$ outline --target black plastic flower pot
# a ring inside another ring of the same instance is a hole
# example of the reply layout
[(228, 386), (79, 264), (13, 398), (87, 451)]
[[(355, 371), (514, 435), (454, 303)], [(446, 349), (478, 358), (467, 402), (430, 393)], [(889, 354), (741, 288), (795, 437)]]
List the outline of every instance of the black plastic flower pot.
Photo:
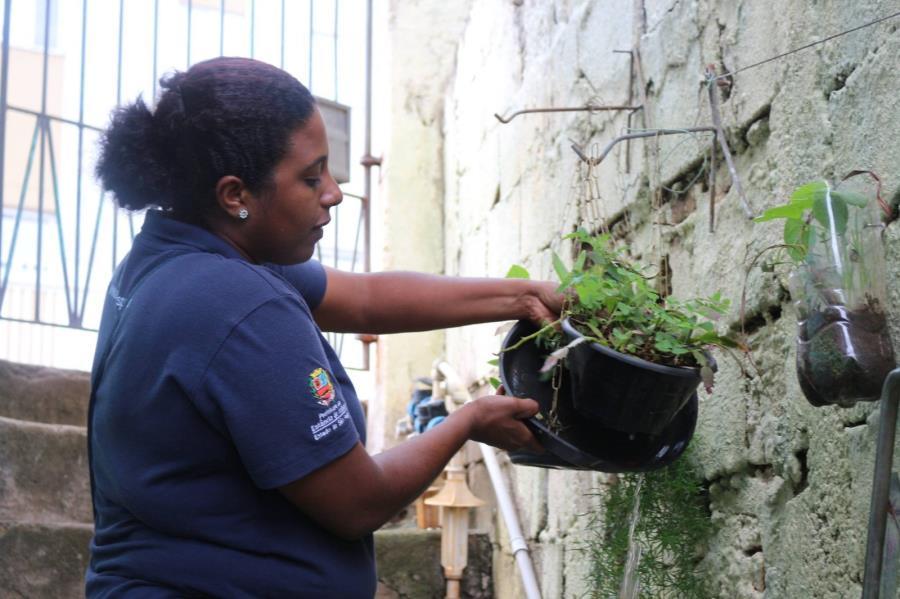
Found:
[[(574, 407), (579, 414), (593, 419), (614, 430), (630, 433), (660, 434), (695, 394), (701, 380), (698, 368), (674, 367), (653, 363), (636, 357), (623, 354), (598, 344), (585, 342), (570, 349), (566, 358)], [(570, 341), (583, 336), (567, 318), (561, 325)]]
[[(537, 327), (528, 321), (519, 321), (503, 341), (504, 350), (500, 355), (500, 378), (507, 392), (513, 396), (534, 399), (540, 404), (540, 417), (531, 418), (526, 423), (546, 450), (543, 455), (524, 452), (510, 452), (510, 458), (514, 464), (560, 469), (593, 470), (613, 473), (651, 471), (670, 464), (683, 454), (693, 435), (697, 417), (698, 400), (694, 394), (668, 424), (655, 434), (621, 432), (610, 428), (596, 418), (584, 416), (575, 410), (568, 376), (563, 372), (558, 391), (539, 371), (549, 350), (541, 349), (531, 340), (516, 349), (506, 350), (523, 338), (537, 331)], [(553, 416), (554, 398), (557, 405)]]

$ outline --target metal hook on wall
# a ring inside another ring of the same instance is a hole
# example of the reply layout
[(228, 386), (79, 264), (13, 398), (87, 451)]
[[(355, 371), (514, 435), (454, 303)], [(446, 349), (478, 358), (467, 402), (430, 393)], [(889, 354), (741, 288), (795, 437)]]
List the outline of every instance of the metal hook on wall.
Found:
[(630, 133), (618, 136), (608, 143), (603, 150), (598, 156), (592, 158), (587, 156), (581, 146), (573, 142), (571, 147), (580, 158), (591, 166), (596, 166), (608, 155), (615, 145), (623, 141), (634, 139), (660, 136), (664, 135), (683, 134), (707, 132), (716, 133), (715, 127), (688, 127), (690, 128), (670, 129), (655, 129)]
[(576, 112), (622, 111), (626, 110), (634, 112), (641, 109), (641, 106), (616, 105), (614, 106), (590, 105), (576, 107), (552, 107), (528, 109), (519, 110), (512, 113), (507, 116), (503, 117), (496, 113), (494, 115), (497, 120), (503, 124), (507, 124), (516, 117), (523, 114), (540, 113)]

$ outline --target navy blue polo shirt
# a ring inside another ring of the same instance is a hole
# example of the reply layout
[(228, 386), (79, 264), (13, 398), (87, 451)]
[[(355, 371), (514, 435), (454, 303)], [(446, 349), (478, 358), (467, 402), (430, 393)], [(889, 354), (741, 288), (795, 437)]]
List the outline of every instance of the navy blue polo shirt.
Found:
[(225, 241), (203, 229), (174, 220), (157, 211), (149, 213), (130, 253), (115, 273), (104, 308), (93, 373), (89, 435), (95, 528), (86, 580), (87, 596), (167, 597), (171, 596), (262, 597), (372, 597), (376, 589), (372, 535), (358, 541), (342, 541), (315, 523), (285, 499), (276, 489), (308, 474), (343, 455), (364, 438), (364, 416), (348, 376), (310, 314), (325, 294), (325, 272), (318, 262), (271, 268), (248, 263)]

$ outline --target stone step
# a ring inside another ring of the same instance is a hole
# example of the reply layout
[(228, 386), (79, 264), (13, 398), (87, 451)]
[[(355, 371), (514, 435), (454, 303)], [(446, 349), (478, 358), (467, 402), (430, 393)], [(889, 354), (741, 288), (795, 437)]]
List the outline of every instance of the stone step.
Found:
[(12, 523), (0, 521), (0, 592), (0, 596), (15, 598), (70, 599), (84, 596), (84, 574), (89, 558), (89, 543), (92, 533), (92, 525), (77, 523), (37, 524)]
[[(446, 585), (440, 560), (441, 531), (412, 528), (381, 529), (375, 533), (375, 550), (379, 585), (376, 599), (441, 598), (445, 596)], [(461, 596), (474, 599), (492, 597), (492, 546), (487, 532), (472, 531), (469, 535), (468, 557), (461, 584)]]
[(29, 421), (82, 426), (86, 425), (90, 390), (90, 377), (89, 373), (17, 364), (0, 360), (0, 416)]
[[(3, 597), (42, 598), (52, 599), (82, 597), (84, 573), (88, 563), (92, 526), (80, 523), (28, 524), (0, 521), (0, 590)], [(376, 531), (375, 539), (379, 586), (377, 599), (385, 599), (443, 597), (446, 588), (440, 564), (440, 531), (412, 529)], [(475, 599), (492, 597), (491, 570), (491, 543), (486, 533), (471, 533), (469, 540), (469, 556), (461, 587), (462, 596)]]
[(68, 425), (35, 423), (0, 416), (0, 520), (37, 523), (72, 522), (91, 523), (92, 519), (86, 438), (86, 428)]

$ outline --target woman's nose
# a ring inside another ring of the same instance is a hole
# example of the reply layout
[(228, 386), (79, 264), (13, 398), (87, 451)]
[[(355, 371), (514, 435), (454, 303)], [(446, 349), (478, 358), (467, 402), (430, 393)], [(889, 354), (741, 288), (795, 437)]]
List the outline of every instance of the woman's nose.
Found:
[(343, 201), (343, 194), (338, 184), (329, 172), (327, 176), (328, 188), (323, 193), (321, 197), (322, 204), (327, 208), (330, 208), (339, 204)]

